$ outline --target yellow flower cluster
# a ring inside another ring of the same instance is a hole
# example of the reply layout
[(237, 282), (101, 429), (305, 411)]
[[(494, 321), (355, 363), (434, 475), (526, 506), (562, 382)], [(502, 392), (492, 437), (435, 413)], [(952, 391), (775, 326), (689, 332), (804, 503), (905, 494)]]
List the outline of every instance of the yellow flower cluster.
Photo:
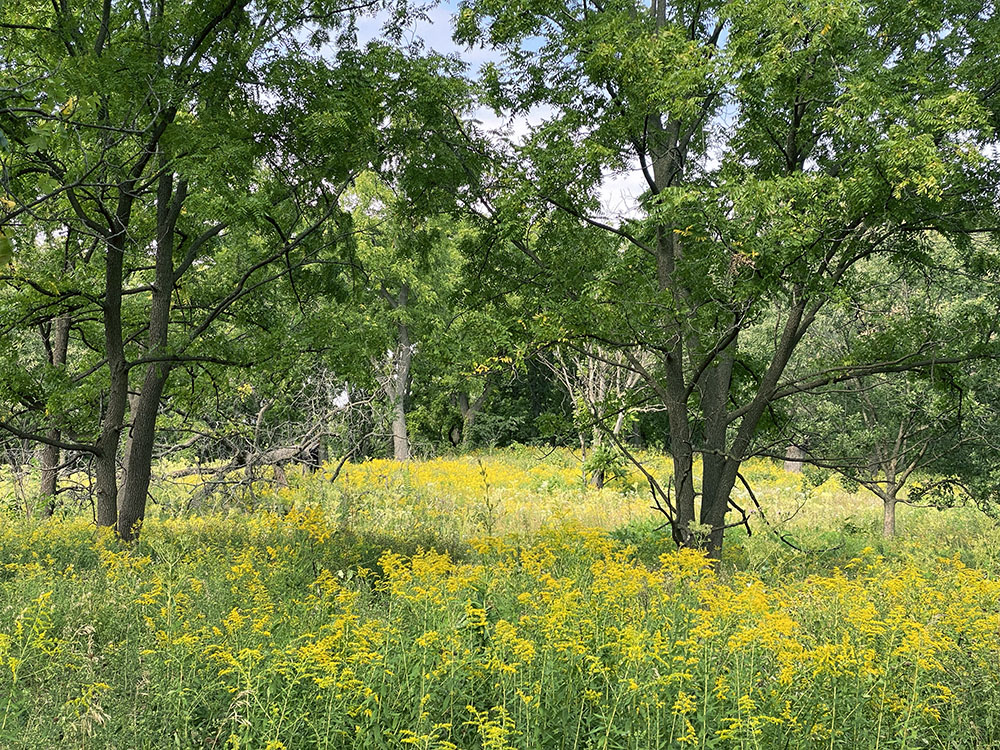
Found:
[[(10, 521), (0, 532), (0, 747), (72, 747), (386, 748), (750, 748), (1000, 747), (1000, 584), (994, 570), (969, 567), (959, 557), (884, 556), (869, 548), (822, 573), (771, 575), (763, 564), (740, 571), (714, 566), (697, 550), (679, 550), (643, 562), (632, 547), (585, 521), (601, 493), (576, 488), (581, 513), (566, 512), (500, 533), (421, 549), (382, 526), (345, 525), (338, 499), (307, 492), (306, 484), (292, 507), (225, 516), (147, 519), (139, 545), (127, 549), (82, 521)], [(443, 496), (440, 508), (470, 508), (475, 481), (517, 513), (517, 483), (534, 499), (551, 477), (529, 479), (532, 468), (443, 461), (433, 466), (370, 462), (348, 469), (347, 486), (362, 498), (381, 482), (433, 504), (428, 482)]]

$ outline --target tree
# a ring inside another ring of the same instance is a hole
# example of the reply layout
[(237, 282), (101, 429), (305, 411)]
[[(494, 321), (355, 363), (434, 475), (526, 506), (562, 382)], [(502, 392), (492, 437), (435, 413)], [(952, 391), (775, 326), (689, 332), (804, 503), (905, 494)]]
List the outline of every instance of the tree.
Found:
[[(0, 109), (5, 196), (4, 242), (16, 244), (11, 285), (43, 300), (35, 307), (74, 311), (69, 330), (74, 361), (62, 385), (99, 396), (100, 421), (69, 440), (31, 425), (53, 394), (27, 402), (15, 392), (0, 425), (13, 434), (95, 457), (98, 525), (114, 526), (122, 539), (132, 539), (145, 513), (157, 416), (170, 374), (176, 367), (228, 362), (225, 338), (216, 331), (232, 309), (311, 258), (338, 235), (326, 225), (339, 212), (336, 193), (357, 167), (373, 157), (379, 97), (354, 97), (344, 92), (371, 84), (357, 72), (358, 54), (344, 48), (333, 67), (319, 59), (316, 50), (353, 11), (336, 3), (237, 2), (128, 4), (109, 1), (81, 9), (39, 1), (0, 8), (0, 47), (3, 51)], [(36, 238), (41, 233), (66, 238), (73, 274), (38, 265)], [(121, 437), (128, 426), (123, 473), (119, 474)]]
[(992, 340), (998, 325), (996, 270), (977, 265), (975, 247), (967, 257), (957, 257), (945, 247), (936, 249), (937, 272), (931, 280), (923, 274), (924, 268), (897, 267), (871, 260), (859, 269), (854, 304), (842, 304), (828, 311), (811, 332), (805, 344), (814, 359), (847, 362), (869, 360), (875, 351), (903, 356), (916, 347), (931, 344), (946, 362), (902, 373), (863, 375), (793, 398), (785, 405), (789, 431), (780, 433), (806, 449), (808, 461), (834, 470), (851, 483), (865, 487), (883, 502), (883, 536), (895, 535), (896, 506), (906, 485), (922, 474), (951, 477), (971, 487), (984, 469), (966, 458), (989, 440), (991, 428), (977, 416), (992, 408), (982, 400), (987, 394), (997, 352)]
[(476, 133), (462, 120), (471, 105), (468, 87), (458, 74), (460, 66), (455, 60), (434, 55), (408, 55), (384, 46), (381, 51), (394, 79), (394, 96), (388, 99), (382, 121), (382, 159), (356, 176), (342, 201), (352, 220), (352, 253), (346, 274), (361, 308), (346, 317), (353, 338), (362, 329), (370, 336), (359, 343), (373, 360), (377, 379), (391, 406), (393, 453), (397, 460), (407, 460), (411, 453), (411, 438), (408, 422), (414, 359), (420, 347), (431, 346), (449, 324), (450, 308), (460, 285), (464, 261), (460, 246), (470, 238), (471, 228), (459, 218), (463, 206), (471, 200), (469, 185), (482, 168)]
[[(631, 1), (553, 3), (537, 0), (511, 5), (500, 0), (470, 0), (458, 14), (458, 38), (490, 45), (504, 53), (504, 64), (486, 67), (483, 77), (484, 101), (505, 116), (541, 112), (543, 119), (522, 142), (500, 143), (506, 169), (483, 208), (510, 248), (492, 268), (523, 282), (549, 320), (539, 333), (549, 338), (586, 337), (626, 351), (640, 345), (658, 358), (653, 368), (630, 356), (627, 366), (639, 373), (667, 412), (673, 469), (672, 528), (678, 544), (704, 544), (712, 555), (720, 555), (731, 492), (768, 412), (777, 400), (823, 384), (928, 365), (942, 356), (923, 345), (890, 360), (877, 351), (865, 362), (823, 362), (807, 373), (787, 369), (823, 308), (850, 291), (856, 264), (877, 254), (926, 265), (933, 254), (929, 228), (956, 243), (995, 225), (994, 81), (985, 74), (995, 19), (977, 3), (949, 2), (913, 14), (906, 3), (797, 0), (778, 5), (760, 0), (699, 3), (653, 0), (647, 7)], [(605, 174), (635, 168), (647, 189), (624, 221), (602, 217), (598, 189)], [(703, 460), (703, 482), (694, 486), (695, 456)]]
[(418, 428), (423, 428), (424, 434), (464, 451), (472, 450), (480, 437), (480, 416), (488, 416), (502, 381), (517, 376), (513, 363), (517, 323), (509, 318), (506, 300), (493, 298), (479, 287), (478, 265), (471, 261), (486, 238), (461, 217), (456, 224), (461, 227), (458, 249), (461, 259), (449, 292), (443, 299), (442, 316), (434, 328), (433, 335), (425, 338), (417, 365), (420, 388), (414, 395), (414, 413)]
[(372, 172), (359, 175), (345, 200), (351, 205), (355, 237), (354, 270), (363, 276), (358, 327), (369, 332), (373, 369), (392, 410), (391, 429), (394, 459), (404, 461), (411, 457), (411, 443), (407, 420), (411, 399), (413, 363), (422, 339), (431, 339), (447, 314), (445, 304), (458, 278), (461, 260), (452, 226), (438, 217), (425, 218), (413, 212), (406, 198)]
[[(640, 375), (636, 369), (627, 367), (627, 354), (617, 350), (606, 350), (597, 345), (588, 343), (576, 350), (557, 347), (543, 360), (566, 391), (574, 407), (574, 412), (585, 469), (590, 468), (592, 484), (599, 489), (604, 487), (609, 460), (615, 455), (615, 446), (606, 444), (605, 435), (616, 444), (628, 417), (639, 409), (635, 402), (642, 383)], [(590, 431), (590, 457), (587, 456), (587, 435)]]

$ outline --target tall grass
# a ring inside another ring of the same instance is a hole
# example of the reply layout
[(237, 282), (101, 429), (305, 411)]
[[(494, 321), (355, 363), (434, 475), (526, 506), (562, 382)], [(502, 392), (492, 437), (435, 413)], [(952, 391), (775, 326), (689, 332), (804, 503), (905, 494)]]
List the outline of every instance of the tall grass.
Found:
[[(753, 480), (772, 522), (812, 554), (795, 553), (760, 525), (752, 538), (733, 533), (718, 571), (696, 552), (673, 552), (645, 509), (648, 504), (639, 481), (601, 492), (585, 488), (567, 457), (557, 457), (543, 470), (520, 454), (399, 466), (375, 461), (353, 467), (333, 485), (321, 475), (295, 477), (287, 489), (256, 488), (251, 510), (207, 515), (153, 513), (136, 547), (126, 549), (79, 516), (44, 522), (5, 517), (0, 542), (0, 748), (637, 748), (1000, 748), (1000, 586), (996, 556), (1000, 535), (974, 513), (906, 509), (901, 538), (888, 544), (876, 538), (877, 505), (828, 483), (815, 490), (767, 463), (753, 466)], [(184, 507), (175, 490), (160, 487), (162, 508)]]

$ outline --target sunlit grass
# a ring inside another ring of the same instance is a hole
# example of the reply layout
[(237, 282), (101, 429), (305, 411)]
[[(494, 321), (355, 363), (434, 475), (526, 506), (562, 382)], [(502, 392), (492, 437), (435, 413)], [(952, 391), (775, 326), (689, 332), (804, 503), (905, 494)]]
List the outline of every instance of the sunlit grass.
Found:
[[(184, 511), (193, 483), (158, 486), (158, 501), (135, 548), (124, 548), (80, 513), (47, 521), (5, 517), (0, 542), (0, 748), (388, 748), (986, 748), (1000, 746), (1000, 702), (995, 674), (1000, 653), (999, 535), (988, 519), (968, 510), (901, 509), (899, 540), (879, 539), (879, 505), (870, 497), (845, 493), (832, 479), (817, 487), (769, 462), (752, 463), (745, 472), (774, 528), (753, 517), (754, 536), (733, 528), (718, 571), (695, 551), (674, 552), (650, 505), (645, 480), (636, 473), (600, 491), (587, 486), (572, 455), (557, 453), (546, 458), (524, 451), (399, 465), (381, 460), (347, 466), (335, 482), (328, 472), (288, 472), (288, 488), (261, 481), (232, 507)], [(667, 462), (654, 458), (650, 469), (665, 478)], [(779, 532), (808, 552), (796, 552), (776, 538)]]

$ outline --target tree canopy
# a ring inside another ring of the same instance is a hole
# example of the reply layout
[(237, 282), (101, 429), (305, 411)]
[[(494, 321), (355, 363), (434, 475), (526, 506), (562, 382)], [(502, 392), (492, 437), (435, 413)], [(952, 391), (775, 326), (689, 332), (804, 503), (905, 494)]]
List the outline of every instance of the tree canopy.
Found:
[[(944, 382), (991, 399), (991, 390), (966, 379), (996, 357), (998, 143), (997, 19), (982, 3), (852, 0), (591, 2), (466, 0), (454, 11), (454, 39), (487, 59), (479, 68), (435, 52), (411, 35), (420, 12), (405, 5), (269, 1), (51, 3), (33, 0), (0, 7), (1, 330), (0, 427), (9, 437), (39, 445), (42, 496), (53, 498), (62, 455), (86, 457), (96, 488), (96, 521), (130, 540), (144, 517), (153, 464), (164, 452), (236, 452), (233, 434), (252, 434), (254, 461), (328, 448), (344, 404), (375, 404), (339, 451), (412, 456), (417, 432), (430, 451), (474, 447), (478, 429), (498, 440), (578, 441), (605, 452), (651, 443), (671, 455), (672, 477), (648, 477), (677, 543), (720, 552), (743, 462), (797, 433), (858, 464), (876, 433), (841, 433), (839, 423), (863, 427), (867, 408), (885, 430), (919, 434), (920, 456), (943, 456), (953, 439)], [(632, 176), (633, 196), (624, 211), (608, 211), (609, 180)], [(264, 448), (261, 427), (278, 416), (299, 427), (273, 431), (290, 446)], [(367, 40), (359, 34), (362, 14), (384, 31)], [(895, 485), (883, 468), (856, 478)], [(817, 419), (811, 394), (821, 394), (828, 419)], [(225, 433), (223, 442), (196, 449), (197, 440)], [(483, 124), (489, 115), (511, 125), (505, 132)], [(990, 474), (985, 457), (967, 476)]]

